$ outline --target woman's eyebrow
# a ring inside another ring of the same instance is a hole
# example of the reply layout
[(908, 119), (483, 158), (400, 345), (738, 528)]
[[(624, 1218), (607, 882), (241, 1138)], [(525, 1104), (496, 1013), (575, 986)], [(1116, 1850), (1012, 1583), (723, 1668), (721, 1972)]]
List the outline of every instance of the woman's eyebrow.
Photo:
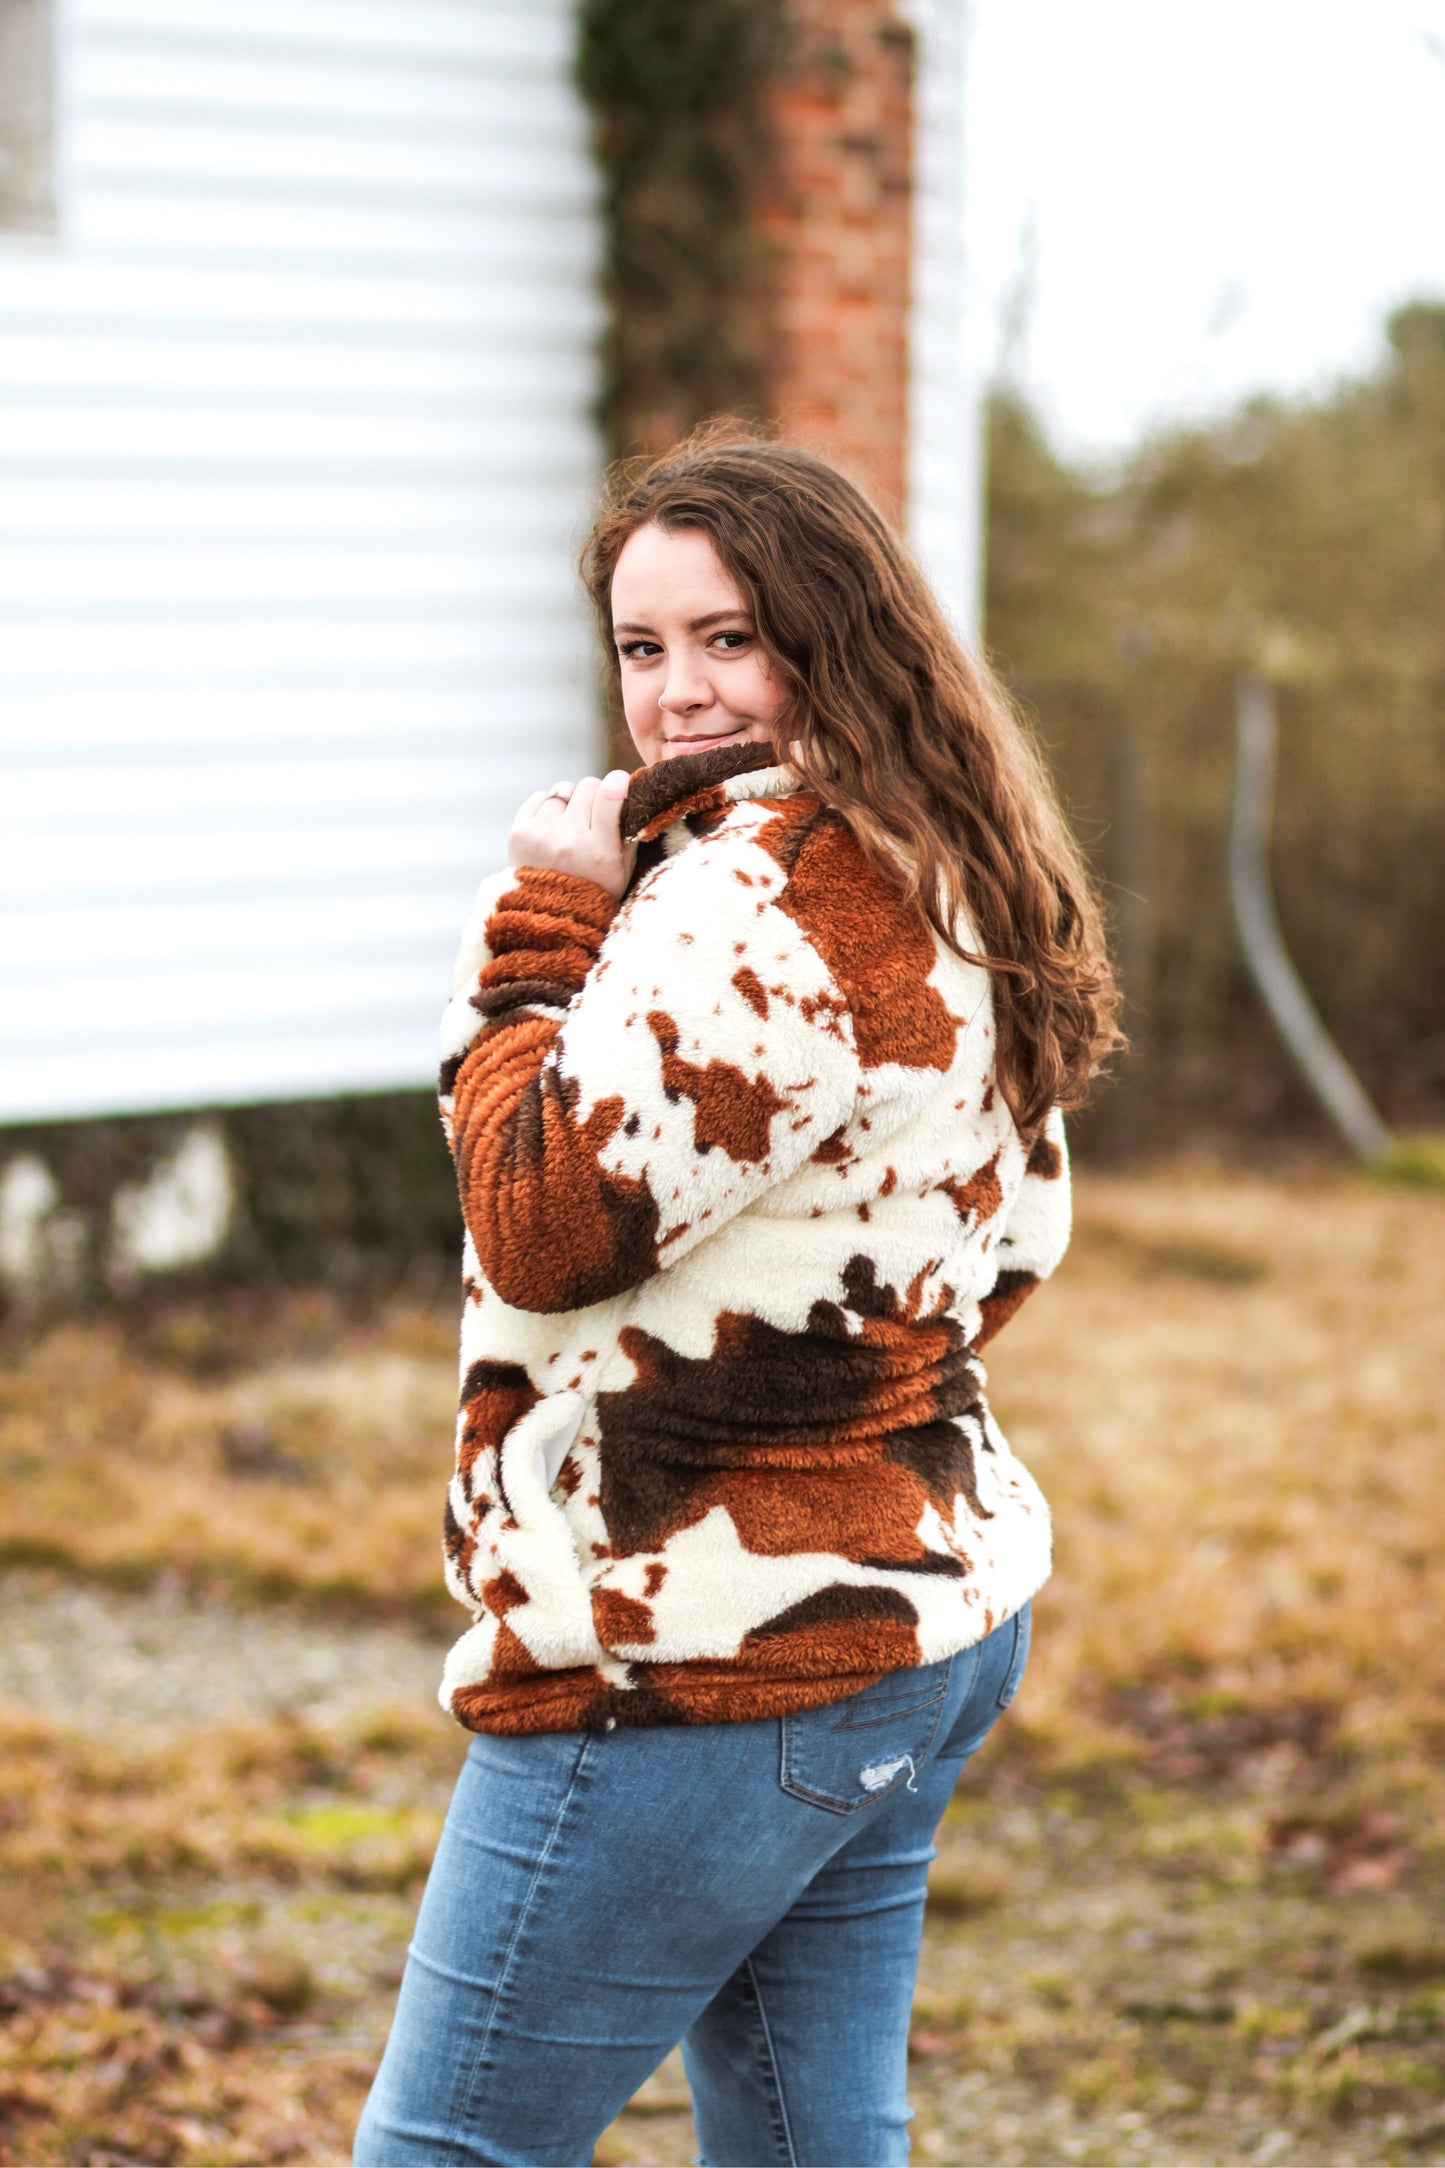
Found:
[[(689, 621), (686, 629), (696, 632), (727, 619), (739, 618), (746, 619), (750, 613), (741, 606), (714, 611)], [(651, 626), (635, 621), (614, 621), (613, 633), (651, 634), (655, 631)]]

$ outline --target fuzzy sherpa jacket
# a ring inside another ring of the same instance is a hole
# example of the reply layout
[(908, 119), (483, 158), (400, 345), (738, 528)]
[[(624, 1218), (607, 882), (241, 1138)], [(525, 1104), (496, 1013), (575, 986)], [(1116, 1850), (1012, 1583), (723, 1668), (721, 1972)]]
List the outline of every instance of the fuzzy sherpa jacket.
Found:
[(440, 1699), (467, 1728), (505, 1732), (750, 1719), (822, 1703), (975, 1643), (1036, 1592), (1049, 1571), (1048, 1509), (989, 1413), (977, 1350), (1059, 1260), (1069, 1236), (1068, 1174), (1060, 1117), (1026, 1143), (996, 1085), (989, 977), (944, 947), (844, 825), (764, 746), (743, 744), (662, 762), (635, 775), (623, 812), (639, 867), (621, 904), (585, 877), (522, 868), (483, 882), (443, 1025), (442, 1115), (456, 1158), (466, 1231), (460, 1414), (444, 1530), (447, 1583), (476, 1620), (449, 1652)]

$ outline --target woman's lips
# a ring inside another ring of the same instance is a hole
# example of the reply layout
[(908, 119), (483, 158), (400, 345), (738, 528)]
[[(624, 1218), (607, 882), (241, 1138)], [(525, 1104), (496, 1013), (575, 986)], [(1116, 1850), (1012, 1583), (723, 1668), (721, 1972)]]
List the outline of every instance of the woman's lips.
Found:
[(726, 731), (685, 736), (670, 737), (666, 742), (666, 757), (708, 749), (716, 745), (727, 743), (742, 735), (742, 725)]

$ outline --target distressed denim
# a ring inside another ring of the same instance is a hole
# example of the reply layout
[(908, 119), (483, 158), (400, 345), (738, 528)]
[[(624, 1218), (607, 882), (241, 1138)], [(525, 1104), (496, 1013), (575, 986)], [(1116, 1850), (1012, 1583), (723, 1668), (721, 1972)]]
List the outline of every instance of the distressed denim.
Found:
[(769, 2168), (772, 2163), (878, 2168), (907, 2160), (906, 2048), (933, 1834), (963, 1766), (1015, 1693), (1028, 1656), (1028, 1607), (972, 1648), (937, 1663), (894, 1672), (857, 1694), (805, 1713), (744, 1723), (474, 1738), (464, 1762), (419, 1913), (390, 2038), (356, 2137), (354, 2168), (589, 2163), (597, 2136), (681, 2039), (703, 2161), (711, 2168)]

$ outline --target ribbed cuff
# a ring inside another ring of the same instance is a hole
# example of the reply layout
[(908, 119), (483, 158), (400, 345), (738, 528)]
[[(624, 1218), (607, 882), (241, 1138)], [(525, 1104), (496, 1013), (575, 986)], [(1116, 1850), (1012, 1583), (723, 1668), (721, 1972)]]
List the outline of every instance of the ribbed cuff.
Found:
[(491, 958), (481, 971), (473, 1003), (484, 1015), (519, 1002), (568, 1000), (582, 986), (618, 908), (618, 899), (586, 876), (526, 867), (517, 870), (515, 885), (500, 897), (487, 923), (486, 938)]

